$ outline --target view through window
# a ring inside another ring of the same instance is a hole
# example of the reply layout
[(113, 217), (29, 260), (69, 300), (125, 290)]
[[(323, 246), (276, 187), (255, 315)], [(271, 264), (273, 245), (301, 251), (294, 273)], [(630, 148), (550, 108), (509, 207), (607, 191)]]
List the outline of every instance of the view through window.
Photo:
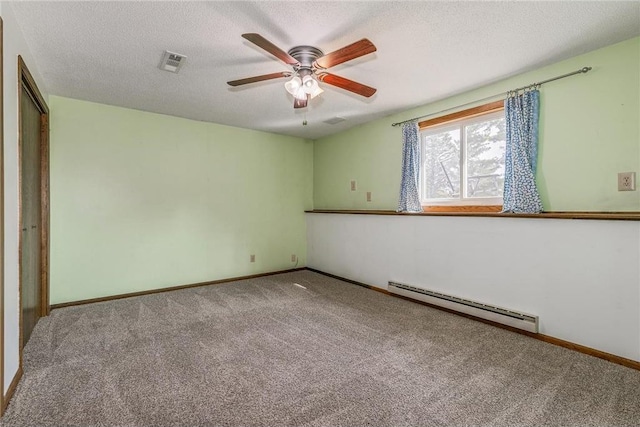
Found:
[(505, 120), (503, 111), (494, 111), (487, 113), (427, 127), (421, 125), (421, 166), (421, 197), (423, 205), (501, 205), (504, 181), (505, 147)]

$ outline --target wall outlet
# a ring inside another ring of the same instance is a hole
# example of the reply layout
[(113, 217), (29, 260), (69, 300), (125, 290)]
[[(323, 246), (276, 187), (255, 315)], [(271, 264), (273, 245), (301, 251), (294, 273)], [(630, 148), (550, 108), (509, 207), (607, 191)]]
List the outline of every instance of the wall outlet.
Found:
[(367, 202), (371, 202), (372, 198), (371, 200), (371, 192), (367, 192), (366, 195), (366, 200)]
[(291, 257), (291, 262), (293, 263), (297, 261), (297, 256), (294, 254), (292, 254)]
[(255, 262), (255, 256), (256, 255), (252, 254), (250, 256), (250, 261), (251, 263)]
[(357, 182), (355, 180), (351, 180), (350, 183), (350, 190), (352, 191), (356, 191), (357, 189)]
[(624, 172), (622, 173), (618, 173), (618, 191), (636, 191), (636, 176), (635, 172)]

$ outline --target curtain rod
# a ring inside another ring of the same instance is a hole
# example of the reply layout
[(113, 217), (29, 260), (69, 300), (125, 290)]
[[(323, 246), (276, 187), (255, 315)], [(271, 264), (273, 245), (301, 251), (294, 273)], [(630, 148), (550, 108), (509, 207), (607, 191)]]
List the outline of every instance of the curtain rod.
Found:
[(592, 67), (583, 67), (581, 69), (545, 80), (522, 87), (493, 95), (480, 99), (432, 113), (392, 124), (393, 127), (397, 126), (420, 119), (436, 115), (467, 106), (495, 98), (501, 96), (505, 96), (512, 92), (516, 92), (528, 88), (538, 86), (553, 81), (578, 74), (586, 73), (592, 69)]

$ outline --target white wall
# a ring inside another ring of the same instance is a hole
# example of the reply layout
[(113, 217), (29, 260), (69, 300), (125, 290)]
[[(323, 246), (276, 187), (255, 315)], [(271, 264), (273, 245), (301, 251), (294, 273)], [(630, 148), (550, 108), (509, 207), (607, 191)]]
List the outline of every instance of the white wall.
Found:
[(505, 218), (477, 217), (351, 215), (343, 214), (311, 214), (307, 215), (308, 267), (386, 289), (388, 280), (392, 280), (521, 311), (539, 316), (541, 333), (631, 359), (640, 361), (640, 222), (626, 221)]
[(34, 78), (46, 101), (47, 93), (33, 58), (18, 26), (10, 4), (4, 3), (1, 9), (3, 22), (4, 100), (4, 182), (5, 206), (4, 213), (5, 217), (4, 268), (4, 353), (4, 391), (6, 391), (19, 367), (19, 311), (18, 288), (18, 114), (17, 95), (18, 97), (17, 57), (21, 55)]

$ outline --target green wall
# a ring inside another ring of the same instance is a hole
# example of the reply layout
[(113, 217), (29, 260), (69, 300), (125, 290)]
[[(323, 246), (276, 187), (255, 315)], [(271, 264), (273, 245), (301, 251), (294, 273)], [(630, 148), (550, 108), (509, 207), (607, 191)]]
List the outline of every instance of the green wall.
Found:
[[(301, 139), (51, 96), (51, 303), (58, 303), (292, 268), (291, 254), (299, 256), (298, 266), (306, 265), (306, 240), (304, 209), (396, 209), (401, 159), (401, 133), (392, 123), (452, 107), (587, 66), (594, 67), (590, 73), (543, 85), (542, 97), (538, 183), (546, 210), (611, 211), (640, 210), (640, 192), (617, 192), (617, 171), (640, 171), (640, 38), (636, 38), (502, 81), (428, 105), (381, 119), (314, 142)], [(358, 191), (350, 192), (351, 179), (358, 181)], [(372, 191), (372, 202), (366, 202), (366, 191)], [(249, 263), (250, 254), (256, 254), (256, 263)]]
[[(402, 145), (400, 127), (391, 127), (392, 123), (439, 111), (589, 66), (594, 68), (589, 73), (546, 84), (541, 89), (541, 106), (538, 174), (537, 181), (546, 211), (619, 211), (640, 210), (640, 192), (617, 192), (617, 172), (640, 171), (640, 37), (629, 40), (431, 104), (365, 124), (342, 133), (318, 140), (314, 145), (314, 209), (396, 209), (399, 189)], [(354, 178), (358, 183), (358, 191), (350, 192), (350, 182)], [(372, 191), (372, 202), (366, 202), (366, 191)]]
[[(303, 210), (312, 208), (313, 143), (303, 139), (236, 128), (64, 98), (51, 95), (51, 303), (58, 303), (292, 268), (291, 255), (297, 254), (299, 267), (306, 264), (306, 227)], [(256, 263), (250, 263), (250, 254), (256, 254)]]

